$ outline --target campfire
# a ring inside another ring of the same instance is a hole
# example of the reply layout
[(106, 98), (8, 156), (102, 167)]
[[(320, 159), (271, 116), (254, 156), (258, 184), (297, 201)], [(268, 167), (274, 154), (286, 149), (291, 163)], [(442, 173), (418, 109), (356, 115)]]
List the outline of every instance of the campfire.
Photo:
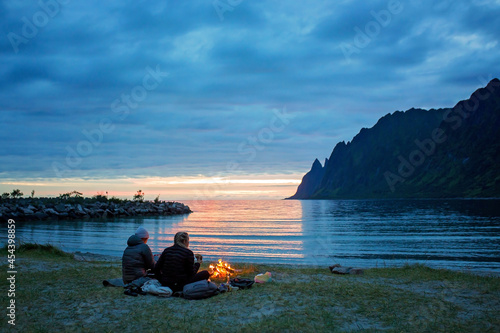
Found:
[(209, 267), (210, 270), (213, 278), (221, 278), (230, 277), (230, 275), (234, 273), (234, 269), (231, 269), (230, 265), (227, 263), (222, 261), (222, 259), (219, 259), (218, 263), (216, 265), (212, 264)]

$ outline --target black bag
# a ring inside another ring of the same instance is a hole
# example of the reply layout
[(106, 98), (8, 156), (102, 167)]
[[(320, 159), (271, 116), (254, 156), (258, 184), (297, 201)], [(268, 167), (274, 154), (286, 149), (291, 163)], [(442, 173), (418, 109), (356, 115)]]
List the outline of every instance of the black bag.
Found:
[(184, 286), (183, 291), (183, 297), (186, 299), (201, 299), (208, 298), (212, 296), (217, 295), (219, 292), (217, 285), (215, 283), (204, 280), (191, 283)]
[(230, 280), (230, 285), (234, 287), (238, 287), (240, 289), (246, 289), (251, 288), (251, 287), (254, 283), (254, 281), (249, 279), (245, 279), (235, 278)]

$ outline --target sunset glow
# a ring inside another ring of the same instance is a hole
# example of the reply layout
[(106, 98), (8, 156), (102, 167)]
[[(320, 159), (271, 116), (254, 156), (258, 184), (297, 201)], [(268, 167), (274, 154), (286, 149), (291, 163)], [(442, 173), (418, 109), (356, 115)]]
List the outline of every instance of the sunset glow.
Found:
[(123, 198), (131, 198), (140, 189), (146, 193), (145, 198), (152, 200), (159, 195), (161, 200), (198, 199), (281, 199), (293, 194), (301, 179), (301, 174), (293, 175), (264, 175), (229, 177), (155, 177), (108, 179), (84, 179), (72, 178), (63, 180), (55, 179), (17, 181), (18, 180), (8, 180), (0, 182), (0, 192), (10, 192), (14, 188), (19, 188), (25, 195), (29, 195), (34, 189), (36, 196), (55, 196), (75, 190), (82, 192), (84, 196), (92, 196), (98, 194), (118, 197)]

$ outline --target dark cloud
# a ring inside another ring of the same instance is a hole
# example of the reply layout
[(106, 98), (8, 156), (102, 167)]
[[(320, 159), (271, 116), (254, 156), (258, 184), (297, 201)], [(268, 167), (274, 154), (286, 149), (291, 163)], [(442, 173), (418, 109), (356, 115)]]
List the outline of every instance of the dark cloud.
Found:
[[(389, 1), (356, 2), (352, 1), (324, 2), (248, 1), (236, 2), (221, 14), (210, 1), (171, 1), (162, 2), (130, 1), (111, 3), (93, 1), (73, 2), (61, 6), (35, 34), (16, 46), (11, 43), (13, 33), (22, 37), (25, 18), (30, 21), (44, 9), (36, 2), (0, 2), (0, 135), (0, 178), (55, 177), (54, 165), (66, 167), (65, 176), (86, 177), (163, 176), (225, 173), (227, 162), (240, 162), (240, 168), (233, 172), (280, 173), (306, 172), (314, 158), (328, 157), (336, 142), (351, 140), (361, 127), (372, 127), (378, 118), (390, 112), (417, 107), (440, 107), (451, 106), (500, 73), (498, 33), (500, 29), (500, 6), (497, 1), (401, 1), (402, 10), (379, 22), (387, 12)], [(277, 115), (285, 107), (292, 116), (279, 130), (272, 131)], [(356, 35), (375, 27), (366, 45), (356, 46)], [(151, 72), (157, 68), (170, 74), (152, 82)], [(358, 50), (347, 57), (341, 45), (355, 46)], [(68, 167), (68, 155), (76, 162)]]

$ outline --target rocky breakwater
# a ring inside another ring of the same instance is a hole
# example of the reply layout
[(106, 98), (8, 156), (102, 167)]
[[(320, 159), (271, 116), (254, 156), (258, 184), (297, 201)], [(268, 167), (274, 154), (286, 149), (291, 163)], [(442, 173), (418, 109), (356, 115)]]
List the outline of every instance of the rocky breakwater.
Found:
[(63, 200), (51, 198), (22, 198), (20, 199), (4, 199), (0, 200), (0, 221), (5, 222), (9, 219), (13, 219), (17, 221), (44, 220), (74, 220), (97, 219), (110, 219), (118, 217), (151, 216), (178, 215), (187, 214), (192, 212), (188, 206), (178, 202), (154, 201), (142, 201), (144, 202), (125, 200), (120, 200), (115, 202), (109, 201), (96, 201), (92, 199), (82, 198), (75, 198), (79, 200)]

